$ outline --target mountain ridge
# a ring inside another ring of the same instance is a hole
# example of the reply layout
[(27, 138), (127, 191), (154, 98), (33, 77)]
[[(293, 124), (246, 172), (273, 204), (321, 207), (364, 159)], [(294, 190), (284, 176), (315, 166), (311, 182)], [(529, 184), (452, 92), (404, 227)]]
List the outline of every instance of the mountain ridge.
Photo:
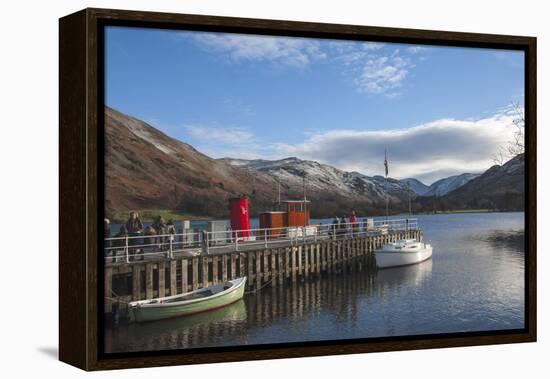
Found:
[[(153, 209), (172, 209), (206, 217), (228, 217), (227, 199), (237, 196), (247, 196), (250, 200), (252, 216), (274, 208), (280, 192), (282, 198), (303, 198), (303, 173), (306, 177), (306, 194), (311, 203), (312, 217), (318, 218), (349, 214), (354, 210), (359, 210), (364, 214), (384, 214), (386, 197), (389, 201), (391, 213), (405, 212), (408, 208), (409, 191), (426, 193), (430, 187), (413, 178), (399, 180), (376, 175), (371, 177), (357, 172), (348, 172), (332, 166), (293, 157), (277, 160), (249, 160), (228, 158), (214, 159), (202, 153), (189, 144), (170, 137), (147, 123), (106, 106), (105, 113), (105, 203), (106, 216), (121, 211)], [(456, 191), (480, 178), (486, 178), (487, 172), (469, 180), (457, 181), (462, 186), (448, 185), (444, 189), (448, 190), (438, 201), (447, 201), (454, 206), (459, 207), (469, 204), (464, 197), (475, 195), (475, 191), (461, 193)], [(428, 197), (417, 196), (414, 200), (416, 211), (437, 208)], [(516, 185), (506, 179), (506, 175), (511, 176), (510, 164), (505, 171), (497, 168), (488, 169), (499, 172), (499, 185)], [(490, 180), (485, 179), (477, 184), (487, 193), (493, 191)]]

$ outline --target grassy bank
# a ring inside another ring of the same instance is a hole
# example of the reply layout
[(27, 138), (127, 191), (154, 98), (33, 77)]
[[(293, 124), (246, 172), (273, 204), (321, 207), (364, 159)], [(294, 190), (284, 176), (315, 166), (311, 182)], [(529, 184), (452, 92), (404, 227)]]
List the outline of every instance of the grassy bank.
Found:
[[(139, 214), (140, 218), (143, 222), (153, 222), (159, 215), (164, 218), (165, 222), (171, 219), (175, 221), (188, 220), (207, 220), (210, 218), (202, 216), (190, 214), (175, 210), (155, 209), (146, 209), (144, 210), (132, 210)], [(118, 211), (116, 212), (110, 212), (107, 216), (112, 223), (125, 223), (128, 219), (131, 211)]]

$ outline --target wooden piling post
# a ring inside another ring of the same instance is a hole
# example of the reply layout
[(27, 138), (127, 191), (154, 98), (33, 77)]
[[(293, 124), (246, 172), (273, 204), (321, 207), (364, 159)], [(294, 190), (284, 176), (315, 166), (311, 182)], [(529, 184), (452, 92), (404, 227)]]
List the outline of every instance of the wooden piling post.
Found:
[(302, 255), (302, 246), (299, 246), (298, 249), (297, 253), (298, 271), (298, 276), (302, 276), (302, 268), (303, 264)]
[(175, 260), (171, 260), (170, 263), (170, 294), (171, 296), (177, 294), (177, 261)]
[(282, 285), (283, 283), (285, 272), (283, 265), (283, 255), (284, 249), (278, 249), (277, 257), (278, 263), (278, 269), (279, 281), (279, 285)]
[(165, 295), (165, 262), (159, 262), (158, 267), (158, 297), (164, 297)]
[(316, 271), (317, 275), (320, 275), (321, 271), (321, 246), (318, 242), (316, 245)]
[(297, 249), (296, 247), (292, 247), (291, 252), (291, 268), (292, 278), (292, 282), (296, 282), (296, 273), (297, 269), (296, 264), (297, 263), (296, 260)]
[(153, 297), (153, 264), (146, 264), (146, 299), (152, 299)]
[(256, 251), (255, 256), (256, 260), (255, 271), (256, 278), (255, 276), (257, 287), (258, 288), (260, 287), (262, 282), (261, 265), (261, 253), (260, 251)]
[(269, 259), (270, 254), (269, 250), (264, 250), (263, 253), (263, 276), (262, 274), (263, 282), (265, 283), (270, 279), (271, 275), (271, 273), (269, 269)]
[(199, 277), (199, 261), (198, 257), (193, 257), (192, 260), (192, 286), (191, 290), (195, 290), (198, 289)]
[(208, 286), (208, 257), (204, 256), (205, 257), (201, 257), (201, 265), (202, 279), (199, 285), (202, 289), (203, 288)]
[(304, 253), (304, 276), (306, 280), (308, 279), (309, 275), (309, 253), (310, 249), (308, 249), (308, 245), (304, 245), (303, 247)]
[(254, 268), (253, 264), (254, 254), (251, 252), (249, 252), (247, 258), (248, 262), (248, 282), (250, 286), (252, 286), (254, 282), (255, 277), (254, 274)]
[(236, 269), (236, 264), (237, 254), (232, 253), (231, 255), (230, 253), (230, 279), (232, 280), (236, 278), (237, 278)]
[(222, 262), (222, 281), (225, 282), (228, 280), (228, 256), (225, 254), (221, 256)]
[(290, 256), (292, 249), (287, 247), (286, 249), (285, 247), (285, 278), (289, 279), (291, 275), (290, 266)]
[[(245, 254), (243, 253), (241, 253), (238, 255), (239, 259), (239, 277), (241, 277), (245, 276)], [(250, 275), (248, 278), (248, 284), (251, 280)]]
[(214, 285), (218, 283), (218, 270), (219, 256), (216, 255), (212, 257), (212, 284)]
[(140, 289), (141, 283), (140, 277), (141, 271), (141, 267), (138, 265), (134, 265), (132, 268), (132, 301), (137, 301), (141, 299), (141, 287)]
[(277, 249), (272, 249), (271, 252), (270, 256), (271, 266), (271, 273), (270, 277), (272, 281), (276, 280), (278, 276), (277, 264), (276, 260), (279, 255), (279, 250)]
[[(181, 283), (182, 293), (188, 292), (188, 260), (186, 259), (182, 259), (181, 264)], [(193, 273), (193, 280), (195, 281), (198, 276)]]

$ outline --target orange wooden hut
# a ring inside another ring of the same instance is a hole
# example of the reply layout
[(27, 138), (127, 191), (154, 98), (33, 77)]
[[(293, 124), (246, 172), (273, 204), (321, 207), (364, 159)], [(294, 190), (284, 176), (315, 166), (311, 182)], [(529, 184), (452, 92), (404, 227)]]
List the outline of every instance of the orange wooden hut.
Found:
[(308, 205), (311, 201), (307, 200), (287, 200), (280, 203), (286, 206), (286, 210), (276, 211), (270, 211), (261, 213), (259, 218), (260, 228), (263, 229), (268, 229), (281, 228), (270, 231), (269, 237), (277, 237), (284, 232), (283, 228), (290, 227), (299, 227), (308, 226), (310, 223), (310, 210)]

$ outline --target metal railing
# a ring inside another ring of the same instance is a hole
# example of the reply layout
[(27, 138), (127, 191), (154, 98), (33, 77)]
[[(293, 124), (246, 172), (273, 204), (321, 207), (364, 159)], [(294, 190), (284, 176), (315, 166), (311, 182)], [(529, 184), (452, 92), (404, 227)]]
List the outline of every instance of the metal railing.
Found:
[(244, 230), (204, 231), (191, 231), (175, 234), (147, 235), (138, 235), (106, 238), (104, 244), (104, 255), (106, 261), (119, 262), (126, 262), (151, 256), (173, 258), (176, 253), (190, 252), (207, 254), (225, 251), (238, 251), (244, 248), (252, 248), (256, 246), (269, 247), (292, 245), (296, 245), (300, 243), (329, 239), (339, 239), (366, 236), (381, 235), (396, 231), (418, 230), (418, 220), (414, 218), (405, 218), (403, 219), (367, 219), (357, 222), (320, 224), (297, 227), (261, 228)]

